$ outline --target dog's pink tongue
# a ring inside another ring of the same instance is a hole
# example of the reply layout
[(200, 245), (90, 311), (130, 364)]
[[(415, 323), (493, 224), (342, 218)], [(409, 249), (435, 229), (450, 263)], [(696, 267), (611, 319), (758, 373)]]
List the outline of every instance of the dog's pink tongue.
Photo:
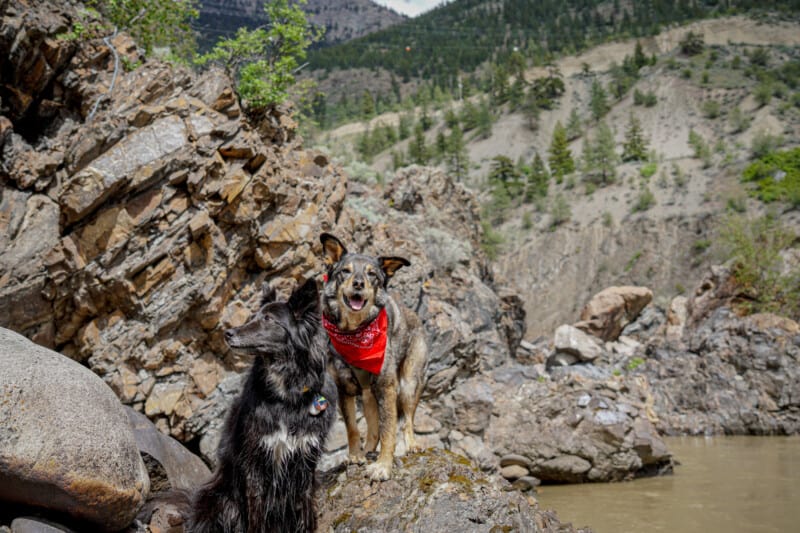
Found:
[(357, 311), (361, 309), (364, 305), (364, 300), (362, 299), (351, 298), (349, 301), (349, 304), (351, 308)]

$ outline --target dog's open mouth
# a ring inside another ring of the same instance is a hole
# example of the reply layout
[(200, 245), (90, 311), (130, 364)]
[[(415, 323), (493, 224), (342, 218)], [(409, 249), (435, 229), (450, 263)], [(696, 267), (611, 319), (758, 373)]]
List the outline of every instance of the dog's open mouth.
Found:
[(360, 311), (366, 305), (366, 301), (361, 295), (356, 294), (351, 296), (345, 296), (345, 301), (348, 306), (355, 311)]

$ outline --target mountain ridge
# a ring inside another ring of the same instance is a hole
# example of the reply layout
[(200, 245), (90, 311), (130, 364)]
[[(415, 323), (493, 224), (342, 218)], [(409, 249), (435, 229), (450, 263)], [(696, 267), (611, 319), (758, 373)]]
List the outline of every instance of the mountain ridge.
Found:
[[(322, 45), (326, 46), (363, 36), (406, 20), (405, 16), (369, 0), (311, 0), (300, 6), (313, 24), (326, 28)], [(201, 0), (200, 15), (195, 27), (200, 34), (201, 48), (209, 48), (219, 37), (232, 36), (239, 27), (255, 27), (267, 21), (263, 8), (264, 0)]]

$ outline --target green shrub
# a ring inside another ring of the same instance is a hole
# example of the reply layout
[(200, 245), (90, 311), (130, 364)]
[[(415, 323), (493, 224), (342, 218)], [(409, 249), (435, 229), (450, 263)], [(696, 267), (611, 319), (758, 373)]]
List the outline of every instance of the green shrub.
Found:
[(751, 142), (751, 154), (753, 158), (759, 158), (764, 157), (775, 151), (785, 142), (781, 135), (773, 135), (765, 131), (759, 131), (754, 136)]
[(798, 236), (791, 230), (783, 226), (777, 218), (767, 215), (757, 219), (749, 219), (739, 215), (731, 215), (724, 220), (719, 232), (722, 251), (732, 262), (734, 280), (748, 298), (743, 306), (747, 311), (758, 312), (773, 312), (786, 314), (794, 318), (798, 316), (800, 297), (800, 270), (796, 267), (785, 273), (781, 252), (793, 245)]
[(487, 221), (481, 221), (482, 230), (481, 247), (486, 254), (488, 258), (494, 260), (498, 256), (504, 241), (502, 234), (494, 230), (490, 223)]
[(753, 95), (757, 103), (762, 107), (769, 104), (771, 100), (773, 93), (773, 89), (772, 85), (768, 80), (759, 84), (755, 89)]
[(633, 357), (626, 365), (626, 369), (629, 371), (633, 371), (640, 366), (645, 362), (645, 360), (639, 357)]
[(721, 113), (721, 106), (719, 102), (715, 100), (706, 100), (702, 105), (702, 111), (705, 117), (711, 119), (715, 119), (719, 117)]
[(198, 0), (175, 1), (171, 0), (89, 0), (86, 4), (99, 10), (117, 28), (126, 30), (149, 55), (155, 47), (169, 47), (172, 55), (185, 60), (189, 59), (195, 52), (195, 44), (194, 33), (190, 25), (191, 21), (198, 17)]
[(270, 21), (268, 25), (251, 30), (240, 27), (234, 38), (224, 38), (217, 42), (213, 49), (196, 60), (197, 64), (215, 63), (221, 65), (238, 83), (237, 89), (248, 110), (257, 111), (281, 102), (287, 97), (287, 90), (295, 82), (295, 73), (300, 61), (306, 57), (306, 50), (314, 42), (321, 38), (322, 33), (309, 24), (299, 4), (305, 4), (306, 0), (299, 0), (290, 6), (287, 0), (272, 0), (264, 5)]
[(657, 163), (653, 161), (646, 164), (640, 169), (640, 174), (643, 178), (648, 179), (654, 175), (657, 171), (658, 167)]
[(795, 148), (791, 150), (767, 153), (748, 166), (743, 173), (742, 181), (756, 184), (755, 194), (761, 201), (770, 202), (779, 200), (789, 202), (795, 207), (800, 206), (800, 148)]
[(550, 225), (551, 230), (567, 221), (571, 218), (571, 209), (567, 200), (562, 193), (556, 195), (550, 209), (551, 218)]
[(657, 97), (654, 92), (650, 91), (643, 93), (636, 88), (633, 95), (634, 105), (639, 105), (647, 107), (654, 107), (657, 103)]
[(656, 203), (654, 194), (646, 187), (642, 187), (632, 208), (632, 212), (642, 212), (647, 210), (651, 208)]

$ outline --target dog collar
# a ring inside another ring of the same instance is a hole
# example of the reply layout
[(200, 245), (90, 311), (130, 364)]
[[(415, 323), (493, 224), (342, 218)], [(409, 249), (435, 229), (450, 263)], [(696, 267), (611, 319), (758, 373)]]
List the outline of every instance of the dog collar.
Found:
[(351, 332), (339, 329), (336, 325), (328, 320), (323, 313), (322, 320), (323, 326), (326, 330), (332, 346), (335, 350), (348, 364), (367, 371), (375, 375), (379, 374), (382, 369), (387, 341), (388, 319), (386, 309), (383, 307), (375, 319)]

